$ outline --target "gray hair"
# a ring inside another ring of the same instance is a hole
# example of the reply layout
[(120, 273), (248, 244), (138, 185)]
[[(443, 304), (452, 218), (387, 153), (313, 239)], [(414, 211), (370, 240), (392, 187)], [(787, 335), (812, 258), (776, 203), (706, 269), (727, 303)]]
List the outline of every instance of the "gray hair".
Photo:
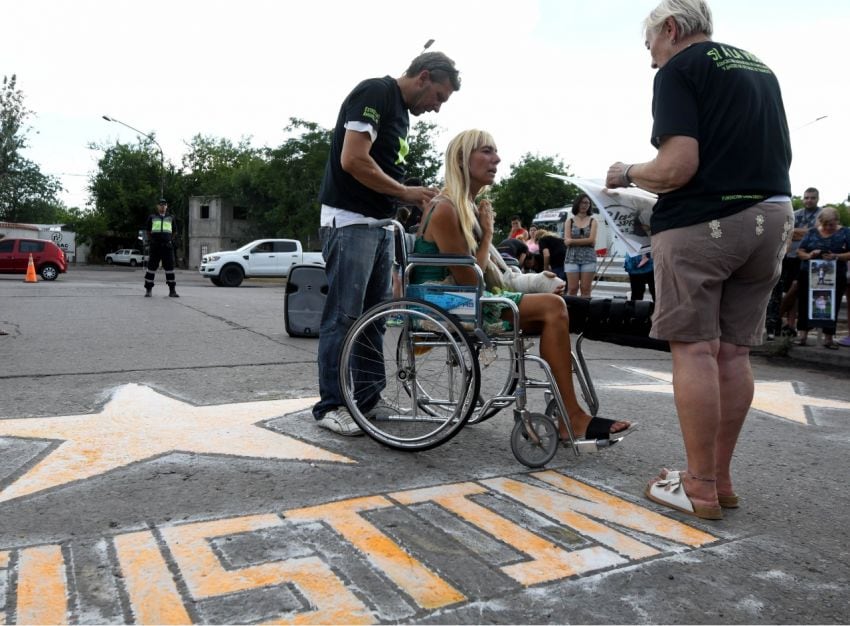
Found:
[(665, 21), (669, 17), (673, 18), (678, 27), (681, 37), (685, 37), (700, 33), (710, 38), (712, 36), (713, 28), (712, 14), (706, 0), (662, 0), (660, 4), (654, 9), (644, 21), (644, 28), (646, 32), (659, 32)]
[(451, 85), (454, 91), (459, 91), (461, 83), (459, 76), (459, 71), (456, 69), (454, 61), (442, 52), (425, 52), (414, 58), (405, 72), (406, 77), (415, 77), (426, 69), (429, 73), (432, 81), (439, 83), (448, 81)]

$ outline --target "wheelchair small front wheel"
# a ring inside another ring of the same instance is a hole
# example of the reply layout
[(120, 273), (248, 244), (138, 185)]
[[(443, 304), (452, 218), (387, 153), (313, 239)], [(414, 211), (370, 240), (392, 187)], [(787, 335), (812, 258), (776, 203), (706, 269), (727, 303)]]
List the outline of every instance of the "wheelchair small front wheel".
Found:
[(511, 435), (511, 449), (516, 459), (528, 467), (533, 468), (543, 467), (553, 459), (557, 451), (559, 440), (558, 429), (554, 422), (543, 414), (537, 413), (531, 413), (528, 420), (528, 428), (522, 419), (516, 420)]

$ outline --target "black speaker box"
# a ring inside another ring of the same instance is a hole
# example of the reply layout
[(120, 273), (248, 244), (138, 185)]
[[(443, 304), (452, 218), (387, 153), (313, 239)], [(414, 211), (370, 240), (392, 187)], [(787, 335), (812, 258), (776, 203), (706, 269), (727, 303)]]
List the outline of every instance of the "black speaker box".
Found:
[(324, 266), (305, 264), (299, 264), (290, 268), (286, 286), (284, 319), (286, 332), (292, 337), (318, 337), (320, 324), (327, 293), (327, 281)]

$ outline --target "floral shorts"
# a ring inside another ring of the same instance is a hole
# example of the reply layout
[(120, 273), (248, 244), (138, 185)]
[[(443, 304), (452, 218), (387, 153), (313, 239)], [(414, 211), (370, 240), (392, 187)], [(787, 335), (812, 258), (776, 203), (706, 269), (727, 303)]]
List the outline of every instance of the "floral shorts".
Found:
[(790, 202), (762, 202), (730, 216), (695, 225), (662, 231), (651, 237), (657, 295), (650, 337), (680, 342), (710, 341), (718, 338), (723, 342), (743, 346), (759, 345), (762, 340), (767, 304), (772, 289), (778, 278), (787, 239), (793, 226), (793, 217)]

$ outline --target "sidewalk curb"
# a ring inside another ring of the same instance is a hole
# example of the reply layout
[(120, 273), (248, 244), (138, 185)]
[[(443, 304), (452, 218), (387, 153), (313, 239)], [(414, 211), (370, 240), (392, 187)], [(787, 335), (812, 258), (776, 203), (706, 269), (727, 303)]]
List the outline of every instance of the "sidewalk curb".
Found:
[(810, 364), (817, 366), (830, 366), (850, 370), (850, 348), (839, 346), (839, 350), (829, 350), (824, 348), (819, 344), (811, 343), (807, 347), (792, 345), (787, 348), (787, 352), (782, 354), (782, 345), (771, 342), (751, 349), (751, 355), (765, 357), (773, 360), (791, 363)]

